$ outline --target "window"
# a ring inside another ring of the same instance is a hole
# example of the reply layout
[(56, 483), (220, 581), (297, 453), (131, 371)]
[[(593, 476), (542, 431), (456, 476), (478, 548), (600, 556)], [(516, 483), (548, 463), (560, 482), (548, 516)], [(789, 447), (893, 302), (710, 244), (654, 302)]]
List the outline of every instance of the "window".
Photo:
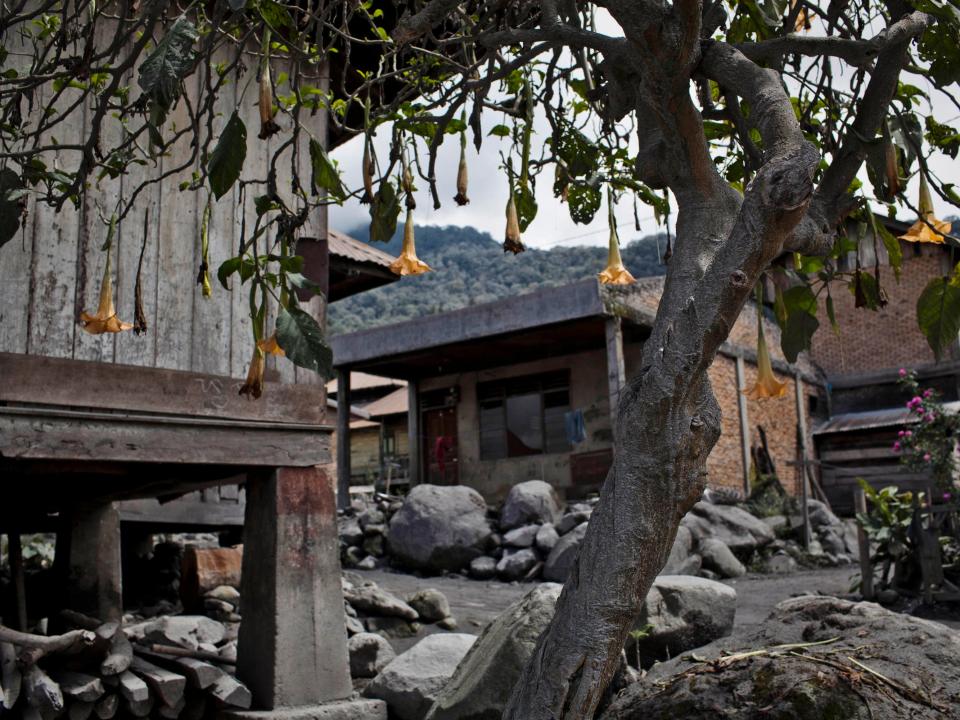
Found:
[(477, 387), (480, 421), (480, 457), (485, 460), (570, 451), (565, 429), (565, 414), (570, 410), (569, 387), (569, 371), (560, 371), (539, 375), (527, 376), (501, 381), (481, 383)]

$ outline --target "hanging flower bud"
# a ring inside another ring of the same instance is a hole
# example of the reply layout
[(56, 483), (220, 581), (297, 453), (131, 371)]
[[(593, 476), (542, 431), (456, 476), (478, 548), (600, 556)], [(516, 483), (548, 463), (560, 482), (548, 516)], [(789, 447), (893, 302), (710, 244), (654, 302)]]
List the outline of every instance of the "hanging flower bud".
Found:
[(417, 257), (415, 249), (413, 215), (412, 210), (408, 209), (404, 229), (404, 236), (401, 254), (390, 266), (391, 271), (400, 276), (416, 275), (432, 271), (428, 265)]
[(634, 283), (635, 279), (623, 264), (619, 246), (619, 241), (613, 209), (612, 197), (608, 196), (609, 218), (609, 241), (607, 266), (598, 275), (599, 281), (604, 284), (626, 285)]
[(555, 165), (554, 190), (555, 196), (559, 197), (561, 203), (567, 202), (569, 193), (569, 176), (563, 163), (558, 161)]
[(362, 176), (364, 189), (364, 193), (360, 202), (363, 204), (370, 204), (374, 196), (373, 180), (374, 178), (374, 165), (372, 157), (370, 140), (369, 136), (365, 136), (364, 143), (364, 148), (362, 160)]
[(262, 396), (264, 382), (265, 360), (265, 356), (259, 345), (260, 340), (254, 347), (246, 381), (239, 391), (239, 395), (245, 395), (253, 399), (258, 399)]
[(886, 198), (891, 200), (900, 193), (901, 189), (898, 158), (895, 145), (889, 139), (885, 144), (884, 150), (885, 154)]
[(116, 333), (132, 329), (134, 325), (118, 320), (113, 299), (111, 258), (112, 252), (112, 241), (116, 223), (116, 216), (112, 216), (105, 246), (106, 252), (106, 261), (100, 289), (98, 308), (96, 313), (92, 315), (86, 312), (82, 312), (80, 318), (82, 329), (91, 334)]
[[(806, 7), (800, 8), (800, 10), (795, 19), (795, 32), (808, 31), (812, 29), (811, 21), (813, 16)], [(792, 0), (791, 5), (790, 3), (791, 10), (795, 9), (798, 0)]]
[(408, 211), (416, 210), (416, 202), (414, 194), (416, 188), (414, 184), (414, 177), (409, 165), (404, 157), (403, 163), (402, 184), (405, 195), (405, 205)]
[(763, 315), (762, 308), (757, 307), (758, 321), (757, 375), (755, 386), (743, 392), (748, 398), (754, 400), (783, 397), (787, 392), (787, 385), (778, 381), (773, 373), (769, 351), (765, 339), (763, 328)]
[(522, 241), (521, 236), (518, 217), (512, 187), (511, 189), (506, 208), (506, 222), (505, 239), (503, 245), (504, 252), (510, 252), (517, 254), (525, 251), (525, 247)]
[(198, 272), (197, 283), (201, 285), (203, 297), (209, 299), (212, 295), (212, 289), (209, 272), (209, 225), (211, 210), (211, 201), (209, 197), (203, 212), (201, 224), (201, 261)]
[(457, 193), (454, 198), (455, 202), (460, 206), (468, 205), (470, 201), (467, 195), (468, 185), (468, 169), (466, 155), (465, 134), (461, 139), (461, 147), (457, 178)]
[(899, 239), (911, 242), (923, 242), (937, 244), (945, 243), (945, 235), (951, 231), (952, 225), (951, 221), (943, 221), (935, 218), (932, 199), (925, 175), (921, 170), (919, 201), (918, 208), (920, 217), (908, 230), (904, 235), (899, 236)]
[(280, 131), (280, 127), (274, 122), (275, 114), (273, 103), (273, 89), (269, 61), (265, 61), (262, 66), (259, 85), (259, 97), (258, 101), (261, 126), (258, 138), (264, 140)]

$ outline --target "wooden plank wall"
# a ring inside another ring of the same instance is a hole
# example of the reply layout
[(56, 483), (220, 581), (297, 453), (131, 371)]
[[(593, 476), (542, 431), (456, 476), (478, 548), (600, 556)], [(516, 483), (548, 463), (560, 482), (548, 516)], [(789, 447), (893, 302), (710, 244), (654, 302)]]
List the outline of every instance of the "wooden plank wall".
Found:
[[(210, 226), (210, 260), (213, 297), (204, 299), (196, 280), (201, 255), (199, 227), (208, 191), (180, 192), (179, 183), (190, 180), (194, 165), (140, 192), (133, 210), (121, 224), (111, 252), (119, 318), (134, 321), (134, 288), (142, 242), (146, 242), (143, 264), (143, 304), (149, 326), (140, 337), (131, 332), (93, 336), (83, 332), (78, 323), (80, 311), (95, 311), (106, 257), (101, 249), (107, 233), (99, 212), (109, 216), (121, 194), (131, 192), (145, 177), (154, 177), (183, 163), (190, 155), (188, 134), (154, 165), (133, 166), (124, 177), (95, 184), (78, 209), (68, 205), (60, 211), (29, 200), (27, 220), (21, 234), (0, 249), (0, 351), (190, 371), (243, 379), (252, 353), (247, 286), (234, 282), (231, 291), (223, 290), (215, 276), (221, 262), (235, 253), (244, 214), (249, 232), (253, 225), (252, 199), (264, 186), (249, 186), (243, 208), (238, 203), (240, 193), (236, 188), (214, 204)], [(289, 138), (290, 119), (278, 116), (283, 132), (267, 142), (258, 139), (259, 124), (255, 62), (247, 58), (248, 70), (236, 84), (233, 79), (217, 102), (216, 132), (238, 105), (248, 133), (244, 179), (265, 178), (268, 154)], [(290, 383), (320, 384), (316, 374), (296, 369), (287, 360), (271, 358), (266, 379)], [(85, 135), (90, 108), (79, 106), (54, 134), (60, 143), (77, 142)], [(326, 232), (326, 211), (314, 212), (302, 235), (321, 238)], [(326, 139), (325, 114), (304, 115), (315, 138)], [(102, 139), (105, 153), (120, 139), (120, 127), (108, 122)], [(294, 154), (291, 146), (279, 164), (278, 188), (290, 187), (284, 173)], [(78, 158), (65, 153), (60, 158), (51, 153), (46, 164), (74, 168)], [(166, 134), (187, 121), (182, 105), (167, 121)], [(186, 80), (186, 91), (193, 101), (199, 95), (201, 78), (199, 73)], [(302, 168), (310, 162), (305, 136), (295, 158)], [(321, 300), (315, 298), (308, 307), (318, 318), (326, 314)], [(133, 99), (139, 94), (136, 69), (127, 78)], [(66, 91), (63, 108), (77, 100)], [(283, 70), (275, 60), (274, 79)], [(150, 215), (144, 239), (144, 217)], [(16, 38), (4, 38), (7, 45), (17, 42)]]

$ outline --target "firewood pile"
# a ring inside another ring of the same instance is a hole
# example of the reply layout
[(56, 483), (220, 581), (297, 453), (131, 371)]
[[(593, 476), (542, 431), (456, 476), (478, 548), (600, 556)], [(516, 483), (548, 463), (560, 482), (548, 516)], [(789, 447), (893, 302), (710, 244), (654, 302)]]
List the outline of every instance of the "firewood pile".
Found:
[(214, 717), (221, 710), (250, 708), (251, 692), (233, 676), (236, 659), (236, 642), (224, 625), (204, 616), (168, 616), (135, 623), (104, 622), (72, 611), (64, 611), (55, 619), (64, 628), (61, 634), (49, 635), (18, 632), (0, 624), (0, 716), (30, 720), (108, 718), (179, 718), (197, 720)]

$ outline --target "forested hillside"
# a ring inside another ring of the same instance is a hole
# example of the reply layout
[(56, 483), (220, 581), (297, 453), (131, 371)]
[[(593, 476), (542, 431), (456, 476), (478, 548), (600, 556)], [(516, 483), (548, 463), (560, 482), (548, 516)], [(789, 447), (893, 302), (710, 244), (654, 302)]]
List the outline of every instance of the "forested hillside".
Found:
[[(336, 302), (329, 307), (329, 324), (331, 332), (335, 334), (386, 324), (520, 294), (541, 286), (564, 284), (596, 275), (606, 265), (607, 247), (560, 246), (545, 250), (529, 249), (520, 255), (504, 254), (500, 243), (471, 227), (446, 227), (424, 226), (416, 229), (417, 255), (434, 269), (432, 273), (404, 278), (395, 283)], [(664, 273), (659, 254), (665, 247), (665, 236), (659, 236), (660, 250), (656, 236), (649, 236), (624, 245), (622, 252), (624, 263), (636, 278)], [(395, 256), (400, 253), (401, 235), (399, 231), (388, 245), (377, 245)], [(354, 237), (366, 240), (367, 234), (365, 228), (348, 232)]]

